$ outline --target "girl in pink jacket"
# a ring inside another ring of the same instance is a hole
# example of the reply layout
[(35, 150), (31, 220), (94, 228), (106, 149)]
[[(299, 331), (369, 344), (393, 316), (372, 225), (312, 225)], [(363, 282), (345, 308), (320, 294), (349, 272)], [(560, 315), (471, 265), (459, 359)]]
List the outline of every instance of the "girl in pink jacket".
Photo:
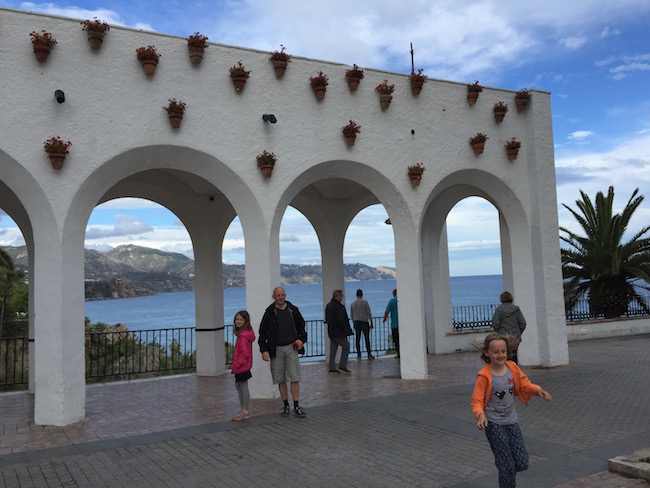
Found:
[(240, 421), (250, 419), (250, 415), (248, 407), (250, 396), (247, 382), (252, 376), (251, 371), (253, 358), (252, 351), (252, 345), (255, 340), (255, 335), (251, 326), (249, 313), (244, 310), (237, 312), (234, 318), (234, 333), (237, 338), (234, 351), (232, 370), (231, 373), (235, 375), (236, 388), (238, 393), (240, 404), (240, 413), (232, 418), (233, 421)]

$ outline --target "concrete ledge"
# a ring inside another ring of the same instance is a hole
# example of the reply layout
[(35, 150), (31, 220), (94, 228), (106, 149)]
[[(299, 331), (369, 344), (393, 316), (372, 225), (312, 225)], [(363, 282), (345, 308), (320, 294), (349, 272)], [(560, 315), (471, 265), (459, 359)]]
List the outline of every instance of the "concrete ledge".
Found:
[(630, 455), (616, 457), (608, 461), (608, 471), (635, 478), (640, 478), (650, 481), (650, 448), (646, 448), (634, 452)]
[(568, 341), (573, 341), (604, 338), (638, 335), (650, 333), (650, 318), (642, 317), (643, 318), (607, 319), (592, 321), (587, 321), (572, 323), (567, 323), (567, 335)]

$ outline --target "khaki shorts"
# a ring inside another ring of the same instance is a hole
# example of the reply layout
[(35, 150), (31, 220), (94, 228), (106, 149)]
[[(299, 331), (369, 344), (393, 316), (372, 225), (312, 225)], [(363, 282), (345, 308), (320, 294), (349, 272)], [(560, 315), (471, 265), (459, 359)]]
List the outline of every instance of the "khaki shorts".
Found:
[(270, 359), (272, 379), (274, 384), (278, 384), (288, 382), (296, 382), (300, 380), (300, 370), (298, 354), (293, 348), (293, 344), (288, 344), (290, 345), (276, 347), (276, 356)]

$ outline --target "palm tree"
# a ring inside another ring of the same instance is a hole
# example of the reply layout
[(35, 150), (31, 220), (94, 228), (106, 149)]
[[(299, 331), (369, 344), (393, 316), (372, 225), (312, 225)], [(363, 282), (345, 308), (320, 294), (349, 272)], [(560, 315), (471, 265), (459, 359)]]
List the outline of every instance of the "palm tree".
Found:
[(597, 193), (594, 206), (588, 196), (581, 191), (582, 200), (575, 201), (581, 215), (563, 203), (563, 206), (572, 213), (584, 231), (585, 236), (581, 236), (562, 227), (560, 239), (569, 246), (561, 249), (563, 276), (565, 280), (564, 293), (566, 310), (571, 310), (579, 298), (588, 296), (590, 312), (593, 316), (618, 317), (626, 312), (631, 301), (636, 301), (646, 313), (650, 313), (650, 308), (646, 295), (640, 294), (641, 290), (650, 290), (650, 238), (643, 236), (650, 230), (650, 226), (644, 227), (626, 243), (622, 241), (632, 216), (643, 200), (643, 196), (637, 196), (639, 189), (635, 190), (621, 213), (613, 214), (614, 188), (610, 186), (606, 197), (601, 191)]

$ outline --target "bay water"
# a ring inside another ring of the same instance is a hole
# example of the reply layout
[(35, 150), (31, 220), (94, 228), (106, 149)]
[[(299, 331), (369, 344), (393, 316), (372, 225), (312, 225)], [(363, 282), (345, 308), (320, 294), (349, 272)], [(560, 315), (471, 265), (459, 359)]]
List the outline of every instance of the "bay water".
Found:
[[(125, 324), (131, 331), (195, 326), (195, 293), (191, 291), (187, 292), (162, 293), (151, 296), (89, 301), (85, 301), (85, 314), (92, 323), (102, 322), (111, 325), (119, 323)], [(451, 277), (450, 282), (452, 306), (499, 304), (499, 294), (503, 291), (503, 281), (501, 275)], [(356, 297), (356, 289), (363, 289), (364, 298), (369, 302), (373, 316), (383, 316), (386, 305), (396, 285), (396, 280), (364, 281), (346, 282), (344, 291), (346, 308)], [(324, 313), (322, 284), (297, 284), (284, 286), (289, 301), (298, 306), (306, 320), (322, 320)], [(224, 293), (224, 318), (226, 324), (231, 324), (236, 312), (245, 308), (245, 288), (225, 288)], [(255, 329), (261, 317), (250, 317)], [(272, 303), (272, 290), (269, 290), (268, 303)]]

